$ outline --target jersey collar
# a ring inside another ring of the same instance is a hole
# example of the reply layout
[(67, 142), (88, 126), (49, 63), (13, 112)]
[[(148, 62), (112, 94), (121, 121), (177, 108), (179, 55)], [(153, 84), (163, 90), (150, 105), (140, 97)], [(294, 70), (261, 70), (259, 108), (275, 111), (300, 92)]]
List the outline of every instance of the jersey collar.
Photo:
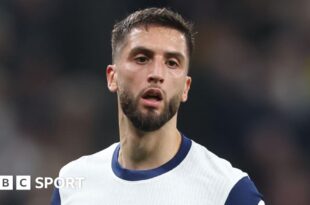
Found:
[(145, 170), (134, 170), (126, 169), (121, 166), (118, 161), (119, 152), (120, 148), (120, 144), (119, 143), (114, 151), (112, 159), (112, 169), (115, 175), (122, 179), (130, 181), (134, 181), (145, 180), (161, 175), (173, 169), (179, 165), (184, 159), (187, 155), (191, 147), (192, 141), (188, 138), (182, 134), (181, 133), (182, 138), (181, 145), (178, 151), (174, 157), (170, 160), (164, 164), (159, 167), (153, 169)]

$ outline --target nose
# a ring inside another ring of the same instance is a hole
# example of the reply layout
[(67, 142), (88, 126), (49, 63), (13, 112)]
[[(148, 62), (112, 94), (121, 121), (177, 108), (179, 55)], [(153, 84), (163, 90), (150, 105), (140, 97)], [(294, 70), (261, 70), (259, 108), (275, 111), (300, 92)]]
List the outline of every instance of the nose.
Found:
[(150, 69), (151, 70), (149, 74), (147, 79), (149, 83), (161, 83), (161, 85), (164, 81), (164, 74), (165, 70), (164, 66), (162, 62), (156, 61)]

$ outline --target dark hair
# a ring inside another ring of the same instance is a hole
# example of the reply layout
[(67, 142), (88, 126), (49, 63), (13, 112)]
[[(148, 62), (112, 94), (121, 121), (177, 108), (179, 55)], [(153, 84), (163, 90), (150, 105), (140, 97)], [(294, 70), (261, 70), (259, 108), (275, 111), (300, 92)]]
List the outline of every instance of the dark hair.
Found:
[(114, 60), (115, 56), (117, 47), (125, 40), (126, 36), (130, 33), (132, 29), (140, 26), (157, 25), (161, 26), (175, 29), (181, 32), (186, 37), (186, 41), (188, 49), (189, 57), (192, 53), (194, 48), (194, 40), (193, 25), (189, 22), (184, 19), (181, 15), (166, 8), (156, 8), (148, 8), (141, 10), (139, 10), (131, 14), (124, 19), (120, 21), (115, 24), (112, 33), (112, 57)]

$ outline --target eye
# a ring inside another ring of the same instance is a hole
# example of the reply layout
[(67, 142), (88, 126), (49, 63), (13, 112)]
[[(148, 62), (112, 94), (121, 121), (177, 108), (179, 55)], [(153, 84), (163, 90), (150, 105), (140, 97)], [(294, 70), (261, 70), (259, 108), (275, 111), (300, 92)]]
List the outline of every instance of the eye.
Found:
[(143, 55), (140, 55), (134, 58), (134, 60), (135, 62), (142, 65), (147, 63), (149, 60), (149, 58), (148, 57)]
[(169, 68), (174, 69), (178, 68), (179, 67), (179, 63), (175, 60), (168, 60), (166, 63)]

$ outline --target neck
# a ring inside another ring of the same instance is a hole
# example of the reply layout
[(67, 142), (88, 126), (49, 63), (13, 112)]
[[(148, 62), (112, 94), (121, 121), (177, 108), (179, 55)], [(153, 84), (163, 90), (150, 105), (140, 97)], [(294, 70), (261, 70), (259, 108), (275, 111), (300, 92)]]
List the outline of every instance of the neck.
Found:
[(127, 117), (121, 112), (119, 117), (120, 137), (120, 150), (118, 160), (122, 167), (127, 169), (136, 170), (143, 170), (152, 169), (160, 166), (167, 162), (174, 157), (178, 150), (180, 146), (181, 140), (181, 136), (179, 132), (176, 127), (176, 123), (177, 115), (176, 115), (158, 130), (150, 132), (143, 132), (135, 128)]

